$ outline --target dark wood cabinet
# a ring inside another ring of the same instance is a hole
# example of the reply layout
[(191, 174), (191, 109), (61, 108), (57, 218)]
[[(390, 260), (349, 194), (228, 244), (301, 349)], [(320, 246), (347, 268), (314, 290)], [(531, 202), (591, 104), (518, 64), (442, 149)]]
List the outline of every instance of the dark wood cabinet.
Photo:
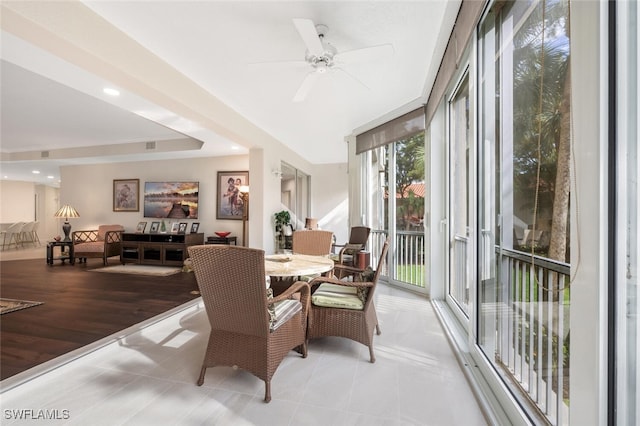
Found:
[(199, 245), (204, 244), (204, 233), (180, 234), (169, 234), (129, 233), (123, 233), (122, 238), (121, 263), (135, 263), (155, 265), (161, 265), (182, 266), (184, 261), (188, 256), (187, 248), (192, 245)]

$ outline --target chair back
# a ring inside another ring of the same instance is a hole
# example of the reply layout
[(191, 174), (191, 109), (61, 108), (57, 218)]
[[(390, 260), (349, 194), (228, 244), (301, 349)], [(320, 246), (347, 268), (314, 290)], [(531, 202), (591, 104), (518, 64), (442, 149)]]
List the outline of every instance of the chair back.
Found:
[(375, 292), (375, 288), (377, 284), (379, 276), (384, 266), (386, 259), (389, 246), (389, 239), (387, 238), (384, 243), (381, 250), (380, 257), (379, 256), (377, 267), (371, 280), (374, 284), (369, 290), (368, 296), (366, 304), (370, 304), (373, 299), (373, 293)]
[(6, 231), (8, 235), (9, 234), (19, 234), (22, 230), (23, 227), (25, 223), (23, 222), (16, 222), (9, 226)]
[(350, 235), (348, 243), (351, 244), (360, 244), (364, 248), (368, 240), (369, 235), (371, 230), (371, 228), (363, 226), (353, 226), (350, 231)]
[(324, 230), (302, 230), (293, 232), (292, 249), (294, 254), (301, 254), (310, 255), (327, 256), (330, 254), (333, 240), (333, 232)]
[(199, 245), (187, 247), (197, 282), (212, 329), (263, 337), (269, 334), (269, 319), (267, 303), (264, 250), (249, 248), (239, 246), (215, 245)]

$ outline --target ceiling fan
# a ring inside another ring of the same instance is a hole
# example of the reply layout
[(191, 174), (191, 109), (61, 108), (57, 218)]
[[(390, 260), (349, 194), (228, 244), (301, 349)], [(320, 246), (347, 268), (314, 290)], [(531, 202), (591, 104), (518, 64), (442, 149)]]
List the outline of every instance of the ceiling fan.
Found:
[(296, 61), (263, 63), (258, 65), (271, 64), (275, 65), (306, 66), (312, 69), (305, 77), (293, 98), (294, 103), (303, 101), (319, 79), (324, 75), (336, 72), (343, 73), (364, 87), (368, 88), (362, 81), (346, 70), (343, 66), (353, 63), (387, 58), (393, 54), (394, 50), (392, 44), (384, 44), (340, 52), (335, 47), (324, 39), (329, 28), (325, 25), (315, 25), (311, 19), (294, 18), (293, 22), (306, 47), (305, 61)]

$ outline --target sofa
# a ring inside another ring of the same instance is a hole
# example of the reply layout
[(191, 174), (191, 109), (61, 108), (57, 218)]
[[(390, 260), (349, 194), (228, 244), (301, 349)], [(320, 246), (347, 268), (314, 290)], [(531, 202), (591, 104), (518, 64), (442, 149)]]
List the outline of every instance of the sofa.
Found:
[(81, 263), (86, 262), (87, 258), (102, 258), (104, 266), (108, 264), (108, 257), (119, 256), (121, 252), (122, 233), (125, 228), (121, 225), (100, 225), (97, 230), (88, 230), (74, 231), (72, 234), (72, 240), (74, 243), (74, 257)]

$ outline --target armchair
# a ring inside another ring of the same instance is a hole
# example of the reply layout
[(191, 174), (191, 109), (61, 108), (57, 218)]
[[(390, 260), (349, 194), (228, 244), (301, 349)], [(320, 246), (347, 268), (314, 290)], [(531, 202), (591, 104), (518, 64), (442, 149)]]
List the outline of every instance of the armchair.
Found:
[(103, 258), (103, 265), (107, 265), (107, 258), (121, 254), (121, 250), (122, 232), (124, 231), (124, 227), (120, 225), (100, 225), (97, 230), (88, 230), (74, 231), (72, 234), (72, 240), (74, 243), (74, 255), (80, 262), (84, 261), (86, 263), (86, 258)]
[(384, 244), (381, 252), (377, 268), (371, 275), (362, 274), (363, 281), (346, 281), (338, 278), (321, 276), (314, 279), (310, 284), (313, 291), (311, 299), (311, 305), (309, 313), (307, 339), (311, 339), (328, 336), (334, 336), (348, 338), (369, 347), (370, 359), (371, 364), (375, 362), (375, 357), (373, 349), (373, 332), (375, 328), (377, 335), (381, 334), (373, 299), (379, 276), (384, 264), (389, 244), (388, 239)]
[(365, 248), (371, 230), (369, 227), (361, 226), (355, 226), (351, 228), (348, 242), (344, 244), (333, 244), (332, 249), (341, 248), (337, 254), (333, 253), (330, 257), (338, 264), (342, 264), (354, 266), (356, 257), (359, 252)]
[(265, 403), (271, 400), (270, 386), (272, 377), (285, 356), (293, 349), (301, 353), (304, 359), (307, 355), (305, 336), (310, 293), (308, 283), (296, 282), (283, 293), (274, 298), (269, 298), (266, 284), (264, 251), (252, 248), (218, 245), (189, 246), (188, 250), (197, 282), (209, 320), (211, 329), (198, 381), (199, 386), (203, 384), (207, 368), (218, 366), (236, 366), (251, 373), (265, 382)]

